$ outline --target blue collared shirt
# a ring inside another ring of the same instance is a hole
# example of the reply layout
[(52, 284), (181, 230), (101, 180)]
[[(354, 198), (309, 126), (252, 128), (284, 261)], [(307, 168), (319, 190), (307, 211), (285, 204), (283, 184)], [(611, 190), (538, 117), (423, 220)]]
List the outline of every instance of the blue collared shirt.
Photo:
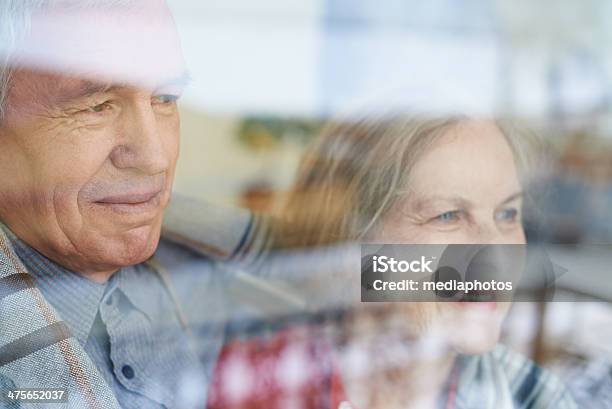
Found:
[[(7, 231), (17, 254), (28, 270), (42, 294), (66, 323), (114, 393), (122, 408), (202, 407), (205, 396), (206, 372), (197, 354), (191, 347), (190, 341), (177, 315), (174, 303), (156, 271), (146, 264), (127, 267), (116, 272), (107, 283), (99, 284), (64, 268), (50, 260)], [(184, 385), (192, 386), (185, 392)]]

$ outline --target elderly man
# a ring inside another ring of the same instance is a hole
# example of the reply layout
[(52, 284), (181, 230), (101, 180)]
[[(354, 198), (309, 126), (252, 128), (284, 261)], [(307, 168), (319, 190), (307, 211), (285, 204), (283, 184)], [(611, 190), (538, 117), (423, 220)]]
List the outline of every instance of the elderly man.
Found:
[[(223, 339), (223, 316), (227, 301), (223, 280), (214, 263), (194, 249), (224, 257), (249, 245), (251, 228), (206, 230), (212, 242), (203, 243), (168, 226), (173, 242), (160, 238), (163, 212), (170, 198), (179, 148), (179, 116), (176, 104), (187, 77), (174, 22), (162, 0), (93, 0), (89, 1), (3, 0), (0, 5), (0, 209), (0, 355), (0, 406), (18, 404), (6, 396), (13, 389), (36, 388), (65, 389), (64, 399), (69, 407), (118, 408), (200, 407), (205, 400), (206, 384)], [(183, 220), (175, 219), (184, 231), (201, 234), (196, 215), (180, 210)], [(177, 238), (189, 243), (189, 248), (177, 243)], [(208, 220), (224, 217), (215, 213)], [(236, 226), (246, 226), (244, 218)]]

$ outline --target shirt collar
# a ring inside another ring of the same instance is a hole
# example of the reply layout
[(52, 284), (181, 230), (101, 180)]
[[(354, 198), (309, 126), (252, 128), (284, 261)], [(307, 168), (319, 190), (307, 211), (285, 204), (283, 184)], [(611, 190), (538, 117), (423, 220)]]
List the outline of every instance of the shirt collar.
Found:
[(107, 284), (98, 284), (59, 265), (44, 256), (17, 237), (6, 227), (2, 226), (9, 238), (15, 252), (33, 278), (36, 285), (44, 297), (55, 309), (61, 318), (68, 326), (75, 337), (81, 345), (85, 346), (94, 322), (100, 302), (106, 290)]
[(105, 284), (99, 284), (71, 271), (47, 258), (20, 239), (9, 229), (0, 223), (0, 227), (6, 232), (15, 252), (34, 280), (37, 287), (45, 298), (56, 310), (59, 315), (66, 323), (79, 343), (84, 347), (88, 339), (101, 303), (113, 294), (116, 290), (120, 290), (126, 297), (132, 307), (140, 310), (149, 321), (154, 317), (159, 316), (161, 306), (158, 300), (163, 297), (164, 287), (159, 282), (154, 269), (146, 265), (140, 265), (125, 267), (118, 271)]
[(150, 321), (161, 315), (162, 305), (159, 301), (165, 297), (165, 289), (161, 282), (155, 270), (145, 262), (137, 265), (126, 267), (115, 273), (109, 282), (109, 287), (106, 293), (111, 294), (116, 289), (122, 292), (130, 303), (132, 307), (141, 311), (149, 321)]

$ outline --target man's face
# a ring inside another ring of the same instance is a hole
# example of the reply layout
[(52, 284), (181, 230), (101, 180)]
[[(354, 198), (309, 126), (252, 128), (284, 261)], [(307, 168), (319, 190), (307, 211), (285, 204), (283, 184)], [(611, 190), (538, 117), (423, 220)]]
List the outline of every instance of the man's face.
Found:
[[(120, 267), (142, 262), (152, 255), (159, 240), (163, 210), (169, 200), (179, 148), (179, 119), (175, 100), (181, 93), (184, 70), (179, 45), (172, 27), (159, 32), (160, 38), (127, 39), (123, 43), (112, 36), (122, 36), (121, 27), (105, 26), (110, 43), (94, 42), (83, 33), (76, 33), (68, 39), (72, 50), (78, 54), (79, 46), (88, 53), (79, 69), (86, 68), (87, 74), (62, 73), (22, 67), (13, 75), (7, 106), (7, 114), (0, 127), (0, 219), (18, 236), (40, 252), (69, 269), (101, 282)], [(165, 7), (158, 7), (148, 18), (158, 18), (152, 24), (173, 24)], [(135, 60), (140, 62), (143, 81), (136, 85), (122, 80), (132, 78)], [(65, 48), (60, 35), (49, 46), (61, 51)], [(116, 59), (129, 58), (125, 75), (119, 75), (121, 66)], [(133, 47), (140, 41), (157, 46)], [(99, 72), (92, 54), (101, 58)], [(44, 33), (33, 31), (32, 37), (44, 37)], [(74, 42), (80, 35), (84, 39), (82, 45)], [(104, 60), (113, 69), (105, 71)]]

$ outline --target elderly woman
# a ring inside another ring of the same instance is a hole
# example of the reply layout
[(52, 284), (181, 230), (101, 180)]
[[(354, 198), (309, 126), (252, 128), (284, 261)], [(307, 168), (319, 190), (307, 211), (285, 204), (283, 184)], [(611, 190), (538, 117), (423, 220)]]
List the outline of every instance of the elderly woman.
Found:
[[(523, 192), (535, 146), (531, 138), (504, 122), (464, 117), (433, 119), (395, 115), (385, 115), (330, 124), (305, 156), (293, 188), (283, 207), (281, 218), (284, 222), (277, 230), (278, 244), (284, 247), (324, 246), (346, 241), (418, 244), (525, 244), (526, 238), (522, 223)], [(330, 375), (318, 379), (318, 393), (325, 393), (328, 399), (311, 407), (354, 408), (572, 408), (576, 405), (558, 380), (523, 357), (498, 344), (502, 322), (510, 305), (504, 302), (414, 302), (403, 303), (361, 304), (343, 317), (341, 324), (333, 327), (328, 356)], [(227, 406), (219, 391), (213, 391), (214, 407)], [(262, 343), (257, 348), (228, 346), (244, 352), (261, 354)], [(225, 350), (218, 371), (235, 355)], [(271, 354), (281, 356), (278, 338)]]

